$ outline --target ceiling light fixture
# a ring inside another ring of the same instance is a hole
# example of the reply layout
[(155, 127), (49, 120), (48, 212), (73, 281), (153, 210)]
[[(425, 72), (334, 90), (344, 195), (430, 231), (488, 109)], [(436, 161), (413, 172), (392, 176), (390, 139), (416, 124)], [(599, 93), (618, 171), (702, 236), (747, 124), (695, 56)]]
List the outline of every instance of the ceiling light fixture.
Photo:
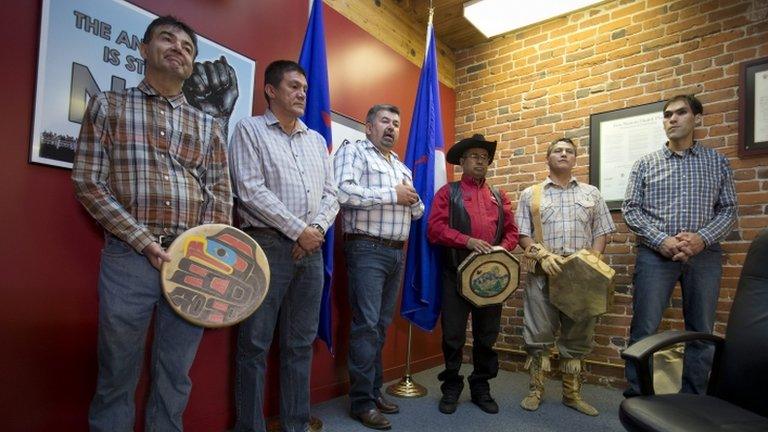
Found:
[(526, 1), (512, 0), (472, 0), (464, 3), (464, 17), (468, 20), (482, 33), (488, 38), (533, 24), (566, 14), (605, 1), (603, 0), (530, 0)]

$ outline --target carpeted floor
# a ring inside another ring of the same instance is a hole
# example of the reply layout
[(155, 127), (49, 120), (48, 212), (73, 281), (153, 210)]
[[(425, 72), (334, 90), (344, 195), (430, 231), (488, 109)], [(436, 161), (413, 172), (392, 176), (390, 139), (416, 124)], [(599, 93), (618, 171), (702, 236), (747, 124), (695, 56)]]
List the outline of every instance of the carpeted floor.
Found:
[[(499, 371), (499, 376), (491, 382), (492, 395), (500, 406), (500, 412), (495, 415), (487, 414), (471, 403), (468, 388), (464, 388), (458, 409), (452, 416), (439, 413), (437, 407), (440, 396), (439, 383), (436, 378), (442, 367), (438, 367), (414, 375), (414, 381), (426, 387), (429, 393), (424, 397), (408, 399), (387, 396), (400, 405), (400, 413), (386, 416), (393, 423), (392, 431), (415, 432), (438, 432), (469, 431), (488, 432), (551, 431), (586, 432), (617, 431), (623, 430), (618, 418), (618, 407), (623, 398), (621, 391), (592, 385), (584, 385), (583, 397), (601, 412), (598, 417), (588, 417), (561, 404), (561, 382), (550, 379), (546, 380), (544, 401), (538, 411), (528, 412), (519, 407), (519, 402), (527, 393), (527, 374)], [(324, 432), (343, 432), (372, 431), (349, 417), (349, 399), (345, 396), (313, 406), (312, 414), (324, 423)], [(471, 366), (463, 365), (462, 374), (466, 376), (471, 372)]]

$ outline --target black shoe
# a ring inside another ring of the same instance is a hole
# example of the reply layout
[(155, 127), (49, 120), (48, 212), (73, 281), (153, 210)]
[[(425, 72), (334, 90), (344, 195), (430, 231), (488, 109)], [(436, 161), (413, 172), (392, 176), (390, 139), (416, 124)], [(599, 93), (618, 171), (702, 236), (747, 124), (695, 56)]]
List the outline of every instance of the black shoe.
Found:
[(623, 397), (628, 398), (636, 397), (641, 395), (642, 394), (638, 392), (631, 387), (628, 388), (623, 391)]
[(446, 371), (441, 372), (438, 376), (439, 380), (443, 381), (441, 385), (442, 396), (438, 407), (440, 412), (446, 414), (452, 414), (456, 411), (460, 395), (463, 390), (464, 386), (463, 376), (457, 375), (456, 371)]
[(456, 411), (458, 403), (459, 392), (451, 391), (446, 391), (440, 399), (438, 408), (441, 413), (446, 414), (452, 414)]
[(358, 413), (351, 413), (352, 418), (359, 421), (364, 426), (372, 429), (381, 430), (388, 430), (391, 428), (391, 424), (388, 419), (380, 413), (378, 409), (373, 408), (369, 410)]
[(381, 413), (386, 414), (394, 414), (399, 412), (399, 406), (385, 398), (383, 395), (381, 395), (375, 399), (375, 404)]
[(490, 414), (496, 414), (500, 411), (498, 405), (494, 399), (487, 393), (477, 395), (473, 395), (471, 399), (473, 403), (479, 407), (483, 411)]

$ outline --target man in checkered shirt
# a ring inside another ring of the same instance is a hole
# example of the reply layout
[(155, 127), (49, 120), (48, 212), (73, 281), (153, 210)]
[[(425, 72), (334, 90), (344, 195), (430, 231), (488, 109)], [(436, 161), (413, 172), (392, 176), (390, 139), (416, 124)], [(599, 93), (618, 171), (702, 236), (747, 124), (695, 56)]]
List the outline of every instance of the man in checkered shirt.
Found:
[(392, 105), (379, 104), (371, 107), (366, 116), (366, 140), (347, 144), (340, 148), (335, 157), (334, 165), (343, 217), (344, 247), (349, 278), (349, 299), (352, 312), (348, 366), (350, 378), (351, 414), (365, 426), (376, 429), (386, 429), (392, 426), (383, 414), (393, 414), (399, 412), (399, 407), (385, 398), (381, 392), (382, 378), (381, 354), (388, 326), (391, 322), (404, 267), (403, 246), (408, 237), (411, 221), (419, 219), (424, 213), (424, 205), (412, 185), (412, 173), (399, 159), (393, 148), (399, 137), (400, 124), (399, 109)]
[[(538, 410), (544, 391), (544, 372), (549, 370), (549, 350), (556, 342), (560, 359), (560, 368), (562, 372), (563, 394), (562, 402), (567, 406), (587, 415), (598, 416), (598, 411), (580, 397), (580, 376), (582, 359), (591, 351), (595, 325), (597, 316), (577, 322), (562, 313), (550, 302), (548, 276), (559, 274), (563, 257), (586, 248), (600, 255), (605, 247), (608, 234), (615, 230), (608, 208), (598, 189), (593, 186), (577, 181), (572, 172), (576, 162), (577, 146), (571, 139), (561, 138), (552, 142), (547, 149), (549, 176), (541, 186), (540, 215), (543, 233), (536, 233), (532, 204), (534, 186), (525, 189), (521, 194), (516, 216), (520, 232), (520, 245), (526, 252), (526, 256), (536, 260), (535, 268), (528, 273), (524, 301), (524, 327), (523, 334), (528, 355), (526, 366), (530, 374), (529, 393), (520, 404), (523, 408), (530, 411)], [(539, 235), (542, 239), (542, 244), (536, 244), (533, 239)], [(555, 335), (559, 327), (560, 334), (556, 341)]]
[[(622, 210), (627, 225), (637, 236), (637, 257), (634, 277), (633, 309), (629, 345), (656, 331), (676, 283), (680, 281), (683, 297), (683, 312), (686, 330), (712, 333), (722, 273), (722, 250), (719, 244), (730, 232), (737, 215), (737, 203), (732, 173), (726, 157), (694, 140), (694, 127), (702, 120), (703, 106), (693, 95), (678, 95), (669, 100), (663, 108), (663, 124), (668, 140), (663, 148), (643, 157), (633, 165)], [(714, 348), (707, 343), (699, 341), (686, 344), (681, 392), (704, 394)], [(630, 386), (624, 393), (627, 398), (641, 393), (634, 363), (626, 362), (625, 373)]]
[(176, 314), (162, 296), (159, 268), (171, 259), (166, 251), (171, 239), (189, 229), (204, 223), (231, 223), (232, 199), (226, 154), (226, 141), (215, 119), (192, 106), (182, 93), (182, 84), (193, 72), (193, 61), (197, 53), (197, 37), (190, 27), (168, 15), (155, 20), (148, 26), (139, 49), (146, 64), (146, 76), (138, 86), (119, 91), (102, 92), (92, 98), (84, 115), (72, 172), (72, 178), (78, 199), (106, 232), (99, 277), (98, 374), (97, 388), (89, 410), (90, 431), (134, 430), (134, 395), (139, 378), (148, 328), (153, 316), (155, 325), (152, 352), (152, 380), (145, 418), (145, 430), (181, 431), (183, 414), (191, 389), (189, 374), (204, 329), (189, 323)]

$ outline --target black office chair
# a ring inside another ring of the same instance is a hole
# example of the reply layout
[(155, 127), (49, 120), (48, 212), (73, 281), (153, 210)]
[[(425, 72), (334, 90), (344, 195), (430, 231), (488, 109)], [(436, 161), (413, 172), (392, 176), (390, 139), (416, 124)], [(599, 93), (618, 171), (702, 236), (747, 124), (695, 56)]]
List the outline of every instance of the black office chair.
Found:
[[(663, 431), (667, 432), (686, 431), (704, 432), (715, 431), (731, 431), (735, 432), (768, 431), (768, 228), (753, 241), (744, 264), (737, 291), (730, 314), (725, 339), (710, 334), (681, 331), (671, 331), (650, 336), (639, 341), (625, 350), (621, 355), (625, 360), (632, 361), (637, 365), (642, 395), (624, 400), (620, 405), (619, 414), (621, 422), (628, 431)], [(710, 378), (706, 395), (678, 394), (654, 395), (652, 383), (652, 360), (654, 352), (677, 343), (696, 339), (712, 341), (715, 345), (715, 353)]]

